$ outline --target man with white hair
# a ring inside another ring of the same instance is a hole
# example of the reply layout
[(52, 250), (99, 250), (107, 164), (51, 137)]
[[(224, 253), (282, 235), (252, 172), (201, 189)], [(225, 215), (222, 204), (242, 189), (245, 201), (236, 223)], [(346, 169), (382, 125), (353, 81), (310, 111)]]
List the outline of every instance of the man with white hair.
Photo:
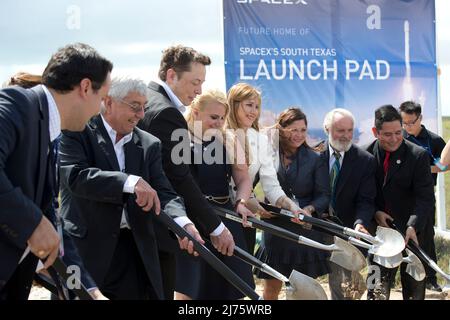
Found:
[[(65, 222), (65, 230), (71, 234), (86, 267), (105, 296), (111, 299), (163, 299), (164, 297), (153, 218), (163, 210), (198, 240), (203, 242), (192, 222), (187, 218), (183, 202), (173, 190), (162, 169), (160, 140), (150, 134), (136, 128), (138, 121), (144, 117), (144, 109), (148, 101), (148, 89), (142, 81), (131, 79), (114, 79), (108, 94), (104, 100), (101, 114), (93, 117), (82, 133), (64, 131), (60, 143), (61, 213)], [(193, 243), (186, 238), (179, 240), (181, 248), (193, 253)]]
[[(337, 217), (347, 227), (366, 233), (375, 212), (374, 201), (376, 195), (375, 172), (376, 165), (374, 157), (354, 144), (353, 139), (355, 120), (351, 112), (341, 108), (337, 108), (330, 111), (325, 117), (323, 127), (328, 139), (325, 145), (325, 149), (321, 155), (329, 165), (330, 178), (331, 198), (328, 215)], [(329, 280), (332, 298), (336, 300), (348, 299), (341, 287), (342, 283), (348, 283), (351, 279), (351, 272), (343, 269), (330, 261), (332, 271), (329, 275)]]

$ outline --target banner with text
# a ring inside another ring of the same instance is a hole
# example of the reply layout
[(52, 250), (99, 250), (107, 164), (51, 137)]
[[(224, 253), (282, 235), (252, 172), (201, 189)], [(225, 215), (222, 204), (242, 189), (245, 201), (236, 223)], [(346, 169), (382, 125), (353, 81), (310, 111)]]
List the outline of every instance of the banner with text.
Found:
[(355, 140), (361, 144), (370, 142), (373, 138), (371, 131), (375, 108), (385, 104), (391, 104), (397, 107), (405, 100), (414, 100), (422, 104), (425, 125), (433, 131), (437, 131), (437, 77), (435, 39), (435, 0), (279, 0), (223, 0), (224, 16), (225, 65), (227, 90), (235, 83), (246, 82), (261, 89), (263, 97), (261, 121), (265, 125), (273, 124), (278, 113), (288, 107), (300, 106), (308, 118), (310, 140), (317, 141), (326, 138), (321, 126), (326, 112), (335, 107), (342, 107), (351, 110), (357, 119)]

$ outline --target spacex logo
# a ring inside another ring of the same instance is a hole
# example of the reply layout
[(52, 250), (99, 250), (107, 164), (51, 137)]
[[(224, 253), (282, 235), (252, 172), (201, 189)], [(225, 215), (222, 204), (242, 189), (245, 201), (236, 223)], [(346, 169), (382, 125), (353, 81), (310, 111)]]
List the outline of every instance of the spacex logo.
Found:
[(285, 4), (286, 5), (299, 5), (297, 4), (307, 5), (308, 3), (304, 0), (235, 0), (238, 2), (236, 3), (244, 4), (263, 3), (268, 4), (281, 5)]

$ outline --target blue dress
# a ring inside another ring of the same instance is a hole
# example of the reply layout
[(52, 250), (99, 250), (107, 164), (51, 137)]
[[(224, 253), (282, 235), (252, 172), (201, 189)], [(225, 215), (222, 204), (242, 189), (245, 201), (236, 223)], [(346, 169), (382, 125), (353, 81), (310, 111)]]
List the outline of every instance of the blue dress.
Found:
[[(329, 177), (328, 170), (325, 162), (321, 159), (319, 155), (312, 150), (302, 145), (297, 152), (288, 168), (284, 168), (281, 159), (277, 174), (280, 184), (287, 196), (296, 199), (300, 207), (302, 208), (308, 205), (313, 205), (319, 215), (328, 208), (330, 196)], [(330, 271), (327, 260), (330, 254), (326, 251), (299, 244), (273, 235), (267, 232), (263, 232), (262, 243), (256, 254), (258, 258), (288, 277), (292, 271), (294, 269), (313, 278), (326, 274)], [(280, 218), (265, 219), (268, 222), (289, 230), (302, 236), (324, 243), (324, 237), (319, 233), (315, 231), (306, 229), (287, 220)], [(256, 271), (257, 278), (270, 279), (272, 278), (264, 273)]]
[[(176, 291), (187, 295), (196, 300), (234, 300), (246, 297), (200, 257), (195, 257), (188, 254), (183, 250), (177, 255), (176, 272)], [(231, 165), (226, 163), (226, 156), (225, 149), (221, 143), (215, 139), (201, 144), (191, 144), (191, 151), (192, 159), (198, 158), (200, 151), (203, 155), (202, 160), (200, 164), (190, 164), (190, 170), (204, 195), (216, 197), (224, 197), (229, 196), (229, 180), (231, 177)], [(232, 257), (226, 256), (220, 253), (210, 244), (206, 242), (205, 246), (250, 286), (250, 287), (255, 288), (251, 267), (233, 256)], [(223, 218), (222, 221), (232, 234), (236, 245), (245, 250), (247, 250), (243, 227), (242, 224)], [(215, 150), (222, 150), (223, 154), (222, 163), (212, 163), (208, 160), (215, 156)], [(229, 199), (226, 203), (219, 204), (210, 199), (210, 203), (214, 206), (220, 206), (233, 211), (233, 205)]]

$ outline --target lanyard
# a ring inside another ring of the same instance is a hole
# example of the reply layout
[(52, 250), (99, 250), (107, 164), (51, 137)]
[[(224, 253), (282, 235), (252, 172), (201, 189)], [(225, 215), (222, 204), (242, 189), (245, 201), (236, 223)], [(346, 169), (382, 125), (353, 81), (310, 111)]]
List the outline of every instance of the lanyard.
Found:
[(421, 143), (412, 135), (408, 136), (413, 140), (414, 143), (424, 148), (433, 160), (434, 161), (436, 161), (436, 159), (432, 153), (431, 150), (430, 142), (430, 138), (428, 136), (427, 141), (427, 145), (425, 145)]

